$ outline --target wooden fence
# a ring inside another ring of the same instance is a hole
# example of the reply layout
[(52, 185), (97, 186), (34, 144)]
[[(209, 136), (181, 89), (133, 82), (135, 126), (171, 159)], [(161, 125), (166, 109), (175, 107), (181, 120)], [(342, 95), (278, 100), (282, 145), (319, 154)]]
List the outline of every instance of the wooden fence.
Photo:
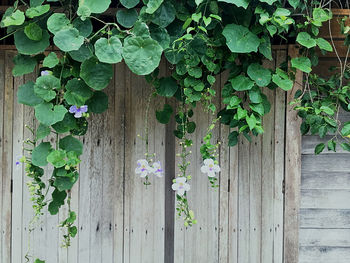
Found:
[[(189, 228), (184, 227), (182, 220), (176, 219), (174, 193), (171, 189), (172, 180), (176, 174), (176, 153), (179, 147), (172, 133), (175, 124), (161, 125), (155, 120), (153, 112), (164, 104), (164, 98), (153, 99), (150, 123), (150, 150), (155, 153), (165, 168), (165, 176), (161, 178), (151, 178), (151, 185), (146, 187), (134, 172), (136, 160), (144, 156), (144, 142), (136, 137), (143, 134), (145, 99), (151, 91), (142, 77), (135, 76), (122, 64), (116, 65), (114, 79), (106, 90), (109, 96), (109, 110), (101, 115), (93, 115), (89, 120), (89, 132), (83, 137), (84, 153), (80, 167), (80, 178), (72, 192), (72, 209), (78, 212), (77, 224), (79, 232), (69, 249), (61, 248), (62, 236), (57, 226), (66, 216), (68, 210), (64, 209), (56, 216), (45, 214), (34, 231), (29, 234), (28, 225), (33, 215), (26, 184), (28, 180), (22, 170), (15, 167), (14, 160), (22, 154), (22, 140), (31, 137), (24, 124), (35, 126), (32, 109), (17, 103), (16, 94), (18, 87), (27, 81), (34, 79), (34, 75), (13, 78), (11, 73), (14, 50), (1, 50), (0, 55), (0, 212), (0, 263), (18, 263), (25, 262), (24, 256), (29, 248), (30, 254), (45, 260), (49, 263), (112, 263), (155, 263), (159, 262), (172, 263), (222, 262), (249, 263), (290, 263), (297, 262), (295, 254), (298, 247), (296, 205), (299, 198), (294, 185), (298, 183), (298, 158), (285, 158), (285, 148), (293, 150), (292, 138), (296, 138), (293, 115), (286, 107), (286, 94), (279, 89), (275, 91), (264, 89), (272, 104), (271, 111), (263, 120), (265, 133), (249, 142), (240, 138), (238, 146), (231, 148), (227, 146), (228, 127), (219, 126), (214, 130), (215, 138), (223, 141), (220, 150), (220, 188), (212, 190), (206, 177), (199, 172), (202, 161), (198, 150), (212, 117), (196, 109), (193, 119), (197, 122), (197, 130), (192, 136), (194, 143), (191, 157), (191, 189), (188, 194), (191, 206), (198, 220), (198, 224)], [(274, 62), (265, 62), (272, 68), (286, 60), (287, 49), (274, 49)], [(216, 104), (220, 107), (220, 88), (227, 77), (224, 73), (217, 81), (218, 98)], [(163, 62), (160, 74), (166, 74), (171, 71), (171, 67)], [(286, 176), (286, 196), (284, 192), (284, 180)], [(52, 171), (48, 167), (46, 176)], [(286, 133), (286, 119), (288, 128)]]

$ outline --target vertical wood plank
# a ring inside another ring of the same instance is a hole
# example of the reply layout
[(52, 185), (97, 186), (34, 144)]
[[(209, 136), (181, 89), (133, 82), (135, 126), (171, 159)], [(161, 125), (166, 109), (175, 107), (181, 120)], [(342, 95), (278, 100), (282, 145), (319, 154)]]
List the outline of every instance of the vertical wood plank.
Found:
[(91, 176), (91, 172), (89, 168), (91, 153), (94, 149), (92, 140), (91, 139), (92, 129), (91, 124), (92, 120), (90, 118), (89, 123), (89, 128), (87, 132), (83, 137), (83, 141), (84, 149), (83, 153), (81, 157), (82, 162), (80, 164), (79, 169), (80, 173), (79, 182), (79, 225), (78, 229), (79, 233), (77, 237), (78, 239), (78, 263), (86, 263), (90, 262), (90, 230), (91, 226), (90, 215), (90, 204)]
[(4, 99), (5, 105), (4, 103), (3, 136), (3, 144), (2, 167), (1, 165), (2, 173), (2, 209), (1, 213), (2, 221), (1, 243), (2, 255), (1, 262), (6, 263), (11, 263), (11, 211), (12, 197), (11, 192), (12, 158), (13, 120), (13, 107), (14, 89), (12, 73), (14, 52), (6, 51), (5, 54), (5, 76)]
[(89, 209), (90, 223), (90, 243), (89, 247), (90, 255), (90, 263), (91, 263), (97, 260), (102, 260), (102, 223), (103, 181), (103, 177), (102, 175), (104, 167), (103, 158), (102, 160), (103, 152), (103, 140), (102, 140), (105, 129), (104, 124), (104, 118), (106, 117), (106, 113), (101, 114), (97, 114), (93, 115), (90, 126), (91, 132), (91, 144), (92, 146), (89, 164), (90, 182), (90, 205)]
[(18, 253), (22, 251), (22, 216), (23, 208), (22, 204), (23, 186), (23, 173), (22, 164), (15, 164), (20, 158), (23, 154), (23, 149), (22, 151), (23, 143), (24, 115), (24, 111), (23, 104), (17, 104), (17, 93), (19, 86), (23, 84), (24, 76), (14, 78), (14, 85), (13, 108), (15, 109), (13, 115), (13, 142), (12, 165), (13, 189), (15, 189), (12, 194), (12, 241), (12, 245), (11, 258), (12, 262), (21, 262), (22, 253)]
[[(249, 205), (250, 226), (249, 227), (250, 233), (249, 240), (249, 244), (250, 262), (259, 262), (261, 254), (261, 225), (262, 205), (261, 201), (262, 187), (262, 177), (261, 179), (262, 165), (262, 147), (261, 136), (253, 136), (250, 148), (249, 181), (250, 200)], [(241, 164), (244, 165), (244, 162)]]
[(248, 140), (241, 135), (239, 138), (239, 143), (238, 147), (239, 155), (238, 159), (239, 163), (239, 186), (238, 215), (238, 225), (239, 229), (238, 238), (238, 263), (250, 263), (250, 199), (250, 164), (250, 144)]
[[(275, 123), (274, 121), (275, 109), (274, 104), (275, 92), (265, 87), (264, 92), (271, 104), (271, 110), (263, 118), (264, 133), (262, 135), (262, 204), (261, 245), (261, 262), (266, 263), (273, 262), (273, 203), (274, 165), (275, 167), (274, 158), (274, 127)], [(263, 66), (274, 69), (275, 65), (274, 60), (273, 61), (265, 61)], [(274, 53), (274, 59), (276, 58)]]
[[(4, 138), (3, 130), (4, 126), (4, 104), (5, 100), (4, 96), (5, 90), (5, 53), (4, 51), (0, 51), (0, 167), (2, 167), (3, 167), (3, 160)], [(2, 215), (3, 207), (3, 195), (2, 191), (3, 179), (4, 175), (3, 174), (3, 169), (1, 168), (0, 171), (0, 188), (1, 192), (0, 197), (0, 209)], [(1, 215), (0, 218), (0, 241), (2, 245), (3, 227), (3, 220)], [(1, 261), (4, 258), (3, 253), (3, 248), (1, 244), (0, 247), (0, 257)]]
[(114, 131), (115, 149), (114, 147), (115, 157), (114, 182), (114, 247), (114, 263), (120, 263), (124, 262), (124, 190), (125, 166), (125, 97), (127, 83), (126, 80), (126, 66), (120, 63), (115, 66), (115, 112)]
[(102, 141), (103, 139), (103, 152), (102, 181), (103, 179), (102, 190), (103, 193), (102, 198), (102, 219), (101, 225), (102, 245), (102, 257), (101, 262), (109, 263), (113, 263), (113, 240), (114, 236), (113, 225), (113, 215), (114, 205), (112, 200), (114, 200), (114, 176), (116, 176), (114, 172), (115, 160), (114, 152), (115, 148), (115, 140), (117, 139), (115, 135), (115, 121), (117, 121), (115, 114), (115, 77), (113, 77), (112, 81), (105, 91), (109, 99), (109, 105), (108, 109), (104, 114), (104, 127)]
[[(284, 204), (284, 199), (283, 186), (284, 180), (285, 150), (285, 139), (284, 141), (285, 133), (285, 118), (286, 104), (285, 100), (286, 94), (282, 89), (277, 89), (275, 92), (275, 115), (274, 117), (275, 121), (274, 130), (275, 128), (274, 137), (274, 161), (275, 165), (274, 178), (274, 206), (273, 210), (274, 214), (274, 243), (273, 247), (274, 255), (274, 262), (283, 262), (283, 248)], [(276, 65), (278, 65), (286, 60), (287, 58), (286, 50), (278, 50), (276, 57)]]
[[(287, 96), (286, 122), (285, 145), (286, 158), (285, 161), (285, 209), (284, 218), (285, 222), (284, 231), (284, 263), (298, 263), (299, 245), (298, 235), (299, 221), (300, 191), (301, 163), (301, 148), (300, 121), (296, 111), (293, 110), (293, 106), (288, 103), (294, 99), (295, 92), (301, 87), (296, 83), (302, 83), (303, 74), (299, 71), (297, 71), (295, 84), (292, 90), (288, 91)], [(290, 45), (288, 48), (288, 56), (295, 57), (298, 55), (298, 51), (294, 46)]]

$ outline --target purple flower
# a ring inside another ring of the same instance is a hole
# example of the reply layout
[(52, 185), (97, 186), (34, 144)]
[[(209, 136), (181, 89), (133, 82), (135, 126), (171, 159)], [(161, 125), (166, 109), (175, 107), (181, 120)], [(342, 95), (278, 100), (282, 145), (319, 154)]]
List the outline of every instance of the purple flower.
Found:
[(161, 167), (160, 161), (153, 163), (153, 174), (157, 176), (158, 177), (162, 177), (163, 175), (163, 169)]
[(86, 105), (80, 106), (82, 107), (76, 107), (78, 106), (74, 105), (70, 107), (69, 110), (70, 113), (74, 113), (74, 117), (77, 118), (81, 118), (83, 114), (84, 112), (85, 114), (88, 110), (88, 106)]
[(50, 75), (50, 71), (44, 70), (45, 71), (41, 71), (41, 76), (45, 76)]

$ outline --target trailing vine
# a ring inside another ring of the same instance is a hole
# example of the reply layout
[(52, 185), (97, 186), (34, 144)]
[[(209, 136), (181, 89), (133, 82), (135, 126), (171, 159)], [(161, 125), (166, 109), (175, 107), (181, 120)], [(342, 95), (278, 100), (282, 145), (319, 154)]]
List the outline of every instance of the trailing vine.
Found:
[[(179, 140), (178, 167), (179, 174), (174, 178), (172, 188), (176, 191), (178, 216), (182, 217), (186, 226), (191, 226), (197, 222), (188, 202), (188, 193), (192, 175), (188, 175), (190, 148), (194, 146), (188, 135), (195, 132), (196, 124), (192, 119), (196, 107), (200, 102), (214, 117), (200, 147), (203, 160), (202, 172), (208, 176), (210, 185), (214, 188), (218, 187), (216, 175), (220, 172), (217, 150), (220, 143), (213, 141), (213, 128), (220, 123), (229, 126), (228, 146), (236, 146), (239, 136), (243, 136), (248, 140), (264, 132), (262, 117), (270, 112), (269, 98), (263, 93), (267, 89), (280, 89), (287, 91), (293, 88), (297, 69), (306, 74), (292, 103), (302, 120), (301, 132), (315, 134), (323, 138), (328, 134), (332, 135), (326, 144), (322, 143), (314, 147), (317, 155), (326, 148), (335, 151), (338, 144), (346, 151), (350, 151), (350, 122), (341, 123), (339, 116), (340, 109), (350, 111), (350, 89), (347, 85), (350, 78), (350, 71), (347, 58), (350, 44), (348, 17), (341, 19), (340, 26), (348, 49), (345, 61), (340, 58), (331, 35), (330, 42), (319, 36), (320, 27), (330, 25), (332, 1), (268, 0), (122, 0), (117, 4), (118, 10), (113, 18), (102, 15), (110, 6), (112, 0), (20, 0), (6, 10), (0, 23), (0, 27), (7, 29), (7, 35), (0, 38), (13, 37), (18, 54), (14, 59), (13, 76), (19, 76), (30, 73), (39, 65), (40, 73), (34, 82), (28, 82), (18, 88), (18, 102), (33, 107), (38, 124), (38, 128), (28, 127), (35, 139), (26, 141), (26, 155), (20, 159), (30, 180), (28, 184), (36, 219), (42, 214), (45, 207), (54, 216), (64, 204), (68, 206), (68, 216), (59, 226), (66, 229), (64, 236), (64, 246), (68, 246), (78, 230), (74, 224), (77, 215), (70, 208), (70, 191), (79, 178), (78, 168), (84, 145), (74, 136), (82, 136), (87, 132), (89, 115), (104, 112), (108, 107), (108, 97), (103, 91), (108, 85), (113, 75), (113, 64), (124, 61), (133, 73), (144, 76), (153, 89), (147, 103), (144, 136), (139, 136), (145, 143), (145, 155), (137, 163), (135, 173), (144, 179), (144, 185), (150, 185), (149, 175), (163, 176), (161, 162), (154, 162), (155, 154), (149, 152), (148, 130), (149, 108), (153, 96), (160, 96), (175, 100), (172, 104), (166, 104), (155, 112), (158, 121), (166, 125), (173, 116), (177, 125), (173, 135)], [(264, 66), (263, 61), (272, 59), (272, 43), (296, 43), (299, 47), (299, 56), (291, 58), (272, 70)], [(328, 79), (322, 78), (311, 71), (318, 63), (318, 53), (334, 52), (339, 61), (339, 66)], [(222, 107), (218, 109), (213, 100), (218, 94), (216, 77), (224, 71), (230, 75), (221, 90)], [(165, 77), (158, 77), (158, 69), (162, 55), (171, 64), (172, 74)], [(44, 166), (52, 165), (54, 169), (50, 180), (44, 180)], [(57, 52), (45, 52), (52, 43), (58, 48)], [(56, 138), (52, 144), (48, 139), (51, 134)], [(44, 262), (38, 259), (34, 262)]]

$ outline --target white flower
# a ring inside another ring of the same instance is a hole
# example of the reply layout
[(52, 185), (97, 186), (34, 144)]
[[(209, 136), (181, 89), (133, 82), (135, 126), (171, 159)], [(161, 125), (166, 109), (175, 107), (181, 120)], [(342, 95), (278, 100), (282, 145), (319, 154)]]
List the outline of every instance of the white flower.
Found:
[(204, 164), (201, 168), (201, 172), (204, 173), (205, 173), (210, 177), (215, 177), (216, 173), (220, 172), (221, 170), (219, 166), (220, 165), (215, 164), (213, 159), (206, 159), (204, 160)]
[(152, 166), (153, 170), (153, 174), (158, 177), (162, 177), (163, 175), (163, 169), (161, 167), (160, 161), (156, 161), (158, 162), (154, 162)]
[(149, 166), (148, 161), (144, 159), (142, 159), (137, 161), (137, 166), (135, 170), (136, 175), (137, 174), (140, 174), (140, 177), (144, 178), (145, 177), (149, 174), (153, 172), (153, 168)]
[(177, 191), (177, 194), (181, 196), (184, 195), (185, 191), (189, 191), (190, 189), (190, 185), (187, 183), (186, 182), (187, 179), (184, 177), (179, 177), (175, 179), (175, 183), (172, 184), (172, 189), (175, 191)]

